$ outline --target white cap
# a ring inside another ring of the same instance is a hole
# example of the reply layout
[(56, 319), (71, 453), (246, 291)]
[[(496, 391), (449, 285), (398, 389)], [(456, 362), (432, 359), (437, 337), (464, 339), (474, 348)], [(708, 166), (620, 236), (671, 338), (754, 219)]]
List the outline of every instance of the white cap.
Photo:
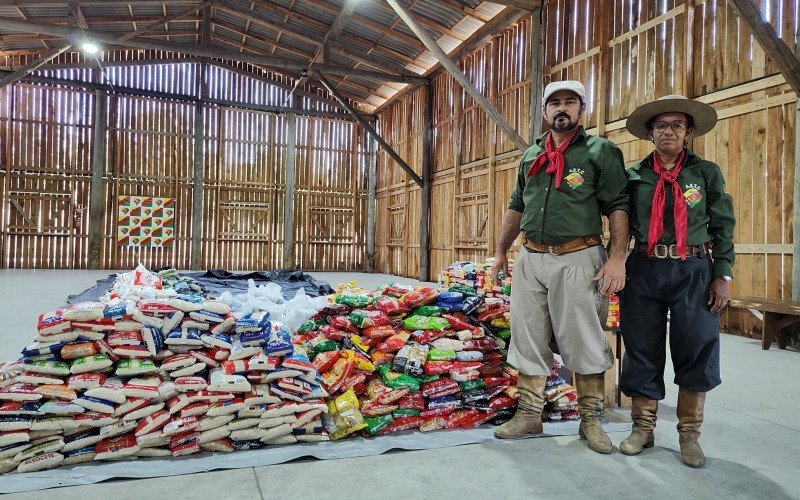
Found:
[(586, 102), (586, 92), (584, 86), (581, 82), (574, 80), (566, 80), (564, 81), (550, 82), (545, 88), (543, 95), (543, 104), (546, 104), (549, 97), (558, 91), (565, 90), (571, 91), (577, 94), (583, 102)]

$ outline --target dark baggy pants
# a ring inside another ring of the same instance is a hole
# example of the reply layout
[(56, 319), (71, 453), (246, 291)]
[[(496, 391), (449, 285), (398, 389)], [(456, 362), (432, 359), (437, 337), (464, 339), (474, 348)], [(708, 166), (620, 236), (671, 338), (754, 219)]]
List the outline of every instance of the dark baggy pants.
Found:
[(719, 362), (719, 313), (711, 313), (707, 304), (709, 288), (713, 278), (710, 257), (706, 255), (687, 257), (686, 261), (650, 257), (633, 252), (628, 258), (626, 265), (626, 285), (620, 293), (620, 327), (626, 350), (624, 358), (620, 384), (622, 392), (629, 397), (641, 396), (660, 401), (665, 396), (664, 371), (666, 356), (667, 312), (671, 313), (669, 342), (675, 375), (674, 382), (680, 387), (691, 391), (706, 392), (721, 384)]

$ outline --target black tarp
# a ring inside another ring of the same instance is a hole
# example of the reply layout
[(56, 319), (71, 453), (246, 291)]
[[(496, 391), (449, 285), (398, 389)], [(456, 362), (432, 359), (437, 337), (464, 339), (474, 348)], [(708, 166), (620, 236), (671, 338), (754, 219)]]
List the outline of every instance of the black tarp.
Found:
[[(244, 273), (235, 273), (220, 269), (214, 269), (203, 272), (182, 273), (182, 276), (190, 277), (198, 281), (203, 285), (215, 296), (225, 291), (229, 291), (234, 294), (246, 292), (248, 279), (253, 279), (257, 286), (271, 282), (281, 285), (283, 296), (288, 299), (293, 298), (297, 291), (302, 288), (309, 297), (317, 297), (334, 293), (329, 283), (315, 279), (310, 275), (298, 270), (283, 270), (263, 271)], [(67, 304), (72, 304), (80, 302), (95, 301), (112, 287), (116, 278), (116, 274), (112, 274), (107, 277), (97, 281), (96, 285), (77, 294), (68, 296)]]

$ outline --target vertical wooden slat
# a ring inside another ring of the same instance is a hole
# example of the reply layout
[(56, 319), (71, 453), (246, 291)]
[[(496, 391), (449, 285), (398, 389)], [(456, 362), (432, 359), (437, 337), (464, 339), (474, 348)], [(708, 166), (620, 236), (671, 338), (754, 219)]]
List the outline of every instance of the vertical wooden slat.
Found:
[(294, 206), (295, 186), (297, 173), (296, 156), (297, 116), (295, 113), (288, 113), (286, 121), (286, 130), (287, 148), (284, 165), (285, 179), (285, 191), (283, 221), (283, 232), (284, 236), (283, 251), (283, 268), (288, 269), (294, 268), (296, 264), (294, 235), (295, 231)]
[(89, 220), (89, 260), (88, 265), (90, 269), (99, 269), (103, 267), (101, 256), (103, 223), (105, 216), (103, 198), (103, 188), (107, 146), (106, 142), (107, 134), (108, 98), (105, 91), (97, 90), (95, 96), (95, 108), (93, 136), (92, 171), (88, 216)]

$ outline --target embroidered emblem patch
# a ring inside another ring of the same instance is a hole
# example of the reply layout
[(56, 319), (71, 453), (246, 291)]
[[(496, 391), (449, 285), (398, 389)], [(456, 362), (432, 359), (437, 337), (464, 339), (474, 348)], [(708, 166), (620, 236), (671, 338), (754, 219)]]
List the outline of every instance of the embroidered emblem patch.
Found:
[(565, 178), (570, 188), (574, 190), (578, 188), (584, 184), (585, 180), (583, 176), (584, 172), (583, 170), (575, 168), (569, 169), (569, 174)]
[(692, 208), (698, 204), (702, 199), (702, 194), (700, 190), (700, 186), (696, 184), (688, 184), (684, 193), (684, 197), (689, 208)]

